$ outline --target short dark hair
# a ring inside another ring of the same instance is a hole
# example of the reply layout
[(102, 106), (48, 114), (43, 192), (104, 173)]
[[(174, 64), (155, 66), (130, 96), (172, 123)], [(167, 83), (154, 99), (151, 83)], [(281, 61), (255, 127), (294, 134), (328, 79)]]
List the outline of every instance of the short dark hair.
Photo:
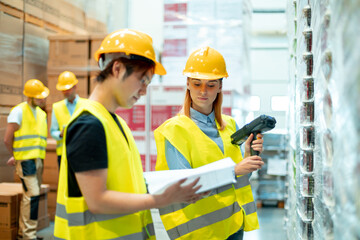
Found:
[(129, 59), (122, 57), (113, 60), (109, 63), (105, 69), (99, 72), (97, 78), (96, 76), (95, 81), (100, 83), (105, 81), (105, 80), (108, 76), (112, 74), (112, 67), (115, 61), (118, 61), (125, 65), (126, 71), (124, 78), (125, 78), (129, 76), (135, 71), (142, 71), (144, 75), (149, 69), (154, 69), (156, 64), (152, 61), (143, 57), (139, 58), (138, 57), (137, 55), (130, 55), (133, 56)]

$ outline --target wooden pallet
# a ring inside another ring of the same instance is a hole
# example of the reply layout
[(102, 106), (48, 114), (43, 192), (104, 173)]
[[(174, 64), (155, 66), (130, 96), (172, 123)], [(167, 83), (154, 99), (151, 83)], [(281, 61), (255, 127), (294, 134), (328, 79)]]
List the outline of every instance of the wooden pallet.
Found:
[(273, 206), (279, 208), (284, 208), (284, 206), (285, 204), (283, 200), (257, 200), (257, 208), (261, 208), (265, 206)]

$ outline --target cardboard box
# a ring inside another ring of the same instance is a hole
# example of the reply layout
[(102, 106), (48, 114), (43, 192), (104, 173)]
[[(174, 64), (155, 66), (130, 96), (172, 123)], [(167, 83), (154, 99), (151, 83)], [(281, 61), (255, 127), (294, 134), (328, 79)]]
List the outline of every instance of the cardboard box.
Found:
[(0, 190), (0, 228), (11, 228), (16, 227), (18, 213), (19, 207), (18, 209), (19, 198), (18, 193), (14, 192), (7, 192)]
[(49, 217), (51, 221), (54, 221), (56, 213), (56, 207), (48, 207), (48, 211)]
[[(20, 209), (20, 204), (22, 197), (22, 187), (21, 183), (14, 183), (2, 182), (4, 183), (0, 183), (0, 192), (5, 192), (15, 194), (13, 193), (18, 194), (19, 201), (18, 202), (18, 209)], [(40, 218), (46, 216), (47, 216), (47, 194), (49, 190), (49, 185), (47, 184), (42, 184), (41, 187), (40, 194), (39, 209), (39, 213), (38, 217)], [(15, 218), (18, 219), (18, 218), (19, 217)]]
[[(1, 165), (0, 168), (0, 182), (12, 182), (14, 181), (14, 177), (15, 167), (6, 165)], [(4, 157), (2, 161), (5, 162), (11, 157), (9, 156), (3, 155), (2, 157)]]
[(38, 223), (37, 228), (38, 231), (41, 230), (50, 226), (50, 218), (48, 213), (47, 215), (42, 217), (38, 219)]
[(106, 36), (106, 34), (94, 34), (90, 35), (90, 54), (89, 58), (90, 58), (89, 64), (91, 67), (91, 71), (98, 71), (100, 70), (98, 66), (98, 64), (94, 57), (95, 52), (98, 50), (102, 42)]
[(36, 18), (43, 19), (43, 4), (44, 0), (25, 0), (25, 7), (24, 9), (25, 13), (29, 14), (36, 17)]
[(97, 33), (102, 33), (106, 34), (107, 33), (107, 29), (106, 24), (93, 18), (87, 17), (86, 18), (86, 30), (90, 33), (92, 34)]
[(53, 150), (48, 150), (47, 148), (46, 156), (44, 162), (44, 169), (56, 169), (54, 170), (58, 171), (58, 166), (56, 150), (57, 149)]
[(59, 172), (57, 168), (44, 168), (42, 179), (43, 183), (51, 185), (52, 190), (55, 186), (57, 188), (59, 176)]
[(74, 71), (78, 70), (87, 71), (88, 66), (89, 46), (89, 37), (86, 35), (53, 35), (48, 38), (50, 42), (49, 49), (49, 54), (48, 67), (60, 67), (64, 68), (69, 71)]
[(58, 1), (44, 1), (43, 4), (43, 20), (55, 26), (59, 26), (59, 22), (60, 10), (59, 10), (61, 5), (60, 5), (62, 1)]
[(65, 0), (57, 0), (60, 1), (59, 16), (59, 27), (70, 32), (74, 32), (73, 15), (72, 17), (73, 12), (72, 9), (74, 6), (69, 2)]
[[(8, 150), (5, 145), (6, 144), (0, 144), (0, 182), (4, 181), (8, 181), (5, 179), (12, 173), (11, 169), (12, 168), (7, 165), (6, 164), (7, 161), (11, 156)], [(0, 139), (3, 141), (7, 125), (7, 114), (5, 115), (0, 114)], [(11, 178), (9, 179), (12, 179), (12, 175)]]
[(16, 240), (17, 234), (17, 228), (8, 228), (10, 229), (4, 228), (0, 228), (0, 240)]
[[(48, 49), (49, 43), (48, 38), (49, 32), (44, 29), (29, 23), (25, 23), (24, 42), (24, 63), (23, 67), (24, 81), (35, 78), (38, 79), (46, 85), (47, 85), (47, 71)], [(52, 93), (50, 90), (50, 96)]]
[(1, 4), (2, 3), (6, 5), (17, 9), (23, 11), (24, 7), (24, 0), (1, 0)]
[(48, 193), (48, 208), (54, 208), (54, 209), (56, 208), (57, 198), (57, 191), (51, 190)]
[(0, 73), (0, 101), (1, 105), (14, 106), (23, 101), (23, 95), (22, 64), (23, 20), (6, 14), (0, 11), (0, 33), (2, 36), (0, 39), (0, 51), (2, 56), (0, 59), (0, 65), (7, 67), (1, 68)]

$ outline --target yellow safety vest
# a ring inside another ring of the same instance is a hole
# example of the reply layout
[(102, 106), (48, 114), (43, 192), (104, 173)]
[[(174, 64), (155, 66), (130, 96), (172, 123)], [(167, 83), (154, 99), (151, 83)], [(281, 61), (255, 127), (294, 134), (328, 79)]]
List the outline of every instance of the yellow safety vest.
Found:
[[(53, 107), (54, 113), (58, 123), (60, 132), (63, 130), (64, 126), (66, 126), (70, 120), (71, 116), (69, 112), (64, 99), (53, 104)], [(57, 140), (56, 152), (59, 157), (62, 153), (63, 139), (62, 139), (58, 141)], [(79, 98), (75, 108), (74, 112), (81, 106), (83, 102), (83, 98)]]
[(18, 105), (22, 110), (22, 120), (20, 129), (14, 132), (13, 151), (14, 156), (15, 160), (26, 160), (38, 158), (44, 159), (45, 158), (47, 142), (47, 119), (46, 114), (40, 107), (36, 107), (36, 119), (31, 109), (27, 102), (23, 102)]
[[(227, 185), (214, 190), (209, 196), (200, 200), (193, 204), (176, 204), (160, 209), (161, 218), (169, 236), (172, 239), (226, 239), (243, 227), (245, 231), (250, 231), (259, 228), (256, 207), (247, 175), (237, 177), (237, 183)], [(224, 130), (219, 132), (224, 145), (224, 154), (214, 141), (204, 134), (198, 126), (189, 118), (183, 115), (179, 115), (168, 120), (155, 130), (154, 135), (156, 142), (158, 154), (156, 166), (156, 170), (169, 170), (167, 163), (165, 153), (165, 138), (182, 154), (189, 163), (192, 168), (196, 168), (230, 156), (234, 162), (237, 163), (243, 160), (239, 146), (231, 144), (230, 135), (236, 131), (236, 124), (232, 117), (224, 115), (222, 117), (227, 124)], [(220, 124), (216, 123), (218, 128)]]
[[(136, 212), (131, 214), (95, 214), (89, 211), (87, 204), (83, 196), (79, 197), (68, 197), (68, 165), (65, 145), (63, 151), (60, 171), (54, 232), (55, 239), (73, 239), (78, 240), (101, 239), (155, 239), (155, 234), (153, 225), (151, 215), (149, 210)], [(125, 122), (122, 118), (118, 117), (119, 121), (123, 128), (128, 141), (127, 142), (115, 121), (108, 111), (100, 103), (90, 100), (84, 100), (85, 102), (73, 115), (68, 126), (83, 112), (87, 111), (99, 119), (105, 130), (106, 141), (108, 157), (108, 171), (106, 187), (110, 190), (131, 193), (139, 193), (143, 194), (147, 192), (143, 176), (142, 166), (140, 156), (133, 137), (130, 130)], [(66, 139), (66, 126), (64, 139)]]

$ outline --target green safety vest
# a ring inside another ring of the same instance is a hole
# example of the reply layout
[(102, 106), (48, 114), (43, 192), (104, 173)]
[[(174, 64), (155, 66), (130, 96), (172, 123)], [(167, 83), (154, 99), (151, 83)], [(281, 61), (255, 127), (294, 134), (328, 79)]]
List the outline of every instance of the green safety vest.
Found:
[(46, 154), (47, 138), (47, 115), (40, 107), (36, 107), (36, 120), (34, 115), (27, 102), (24, 102), (17, 105), (22, 108), (22, 120), (21, 124), (20, 129), (14, 132), (13, 153), (15, 160), (26, 160), (38, 158), (44, 159)]
[[(90, 212), (83, 196), (79, 197), (68, 197), (68, 165), (65, 145), (63, 151), (60, 171), (54, 232), (55, 239), (73, 239), (78, 240), (101, 239), (124, 239), (128, 240), (149, 239), (155, 239), (155, 234), (150, 211), (146, 210), (130, 214), (95, 214)], [(111, 115), (100, 103), (90, 100), (84, 100), (85, 102), (73, 115), (68, 126), (83, 112), (87, 111), (99, 119), (103, 126), (105, 131), (108, 159), (108, 173), (106, 186), (108, 190), (123, 192), (144, 194), (147, 192), (145, 184), (140, 156), (133, 137), (130, 130), (125, 122), (122, 118), (118, 117), (120, 123), (128, 140), (128, 143), (118, 126)], [(66, 126), (64, 139), (66, 139)]]
[[(236, 183), (227, 185), (214, 190), (209, 196), (200, 200), (193, 204), (176, 204), (160, 209), (160, 215), (166, 230), (171, 239), (226, 239), (243, 227), (245, 231), (250, 231), (259, 228), (258, 220), (256, 210), (256, 205), (254, 201), (250, 184), (247, 175), (242, 176), (238, 176)], [(191, 119), (184, 115), (179, 115), (168, 120), (155, 130), (154, 135), (158, 153), (156, 166), (156, 170), (169, 170), (167, 163), (165, 153), (165, 138), (182, 154), (193, 169), (216, 161), (228, 157), (230, 157), (236, 164), (242, 160), (242, 155), (239, 146), (231, 144), (230, 137), (236, 130), (236, 125), (234, 119), (226, 115), (221, 116), (226, 123), (225, 129), (219, 132), (224, 145), (224, 154), (214, 141), (204, 134), (201, 130)], [(216, 123), (218, 128), (220, 124)]]

